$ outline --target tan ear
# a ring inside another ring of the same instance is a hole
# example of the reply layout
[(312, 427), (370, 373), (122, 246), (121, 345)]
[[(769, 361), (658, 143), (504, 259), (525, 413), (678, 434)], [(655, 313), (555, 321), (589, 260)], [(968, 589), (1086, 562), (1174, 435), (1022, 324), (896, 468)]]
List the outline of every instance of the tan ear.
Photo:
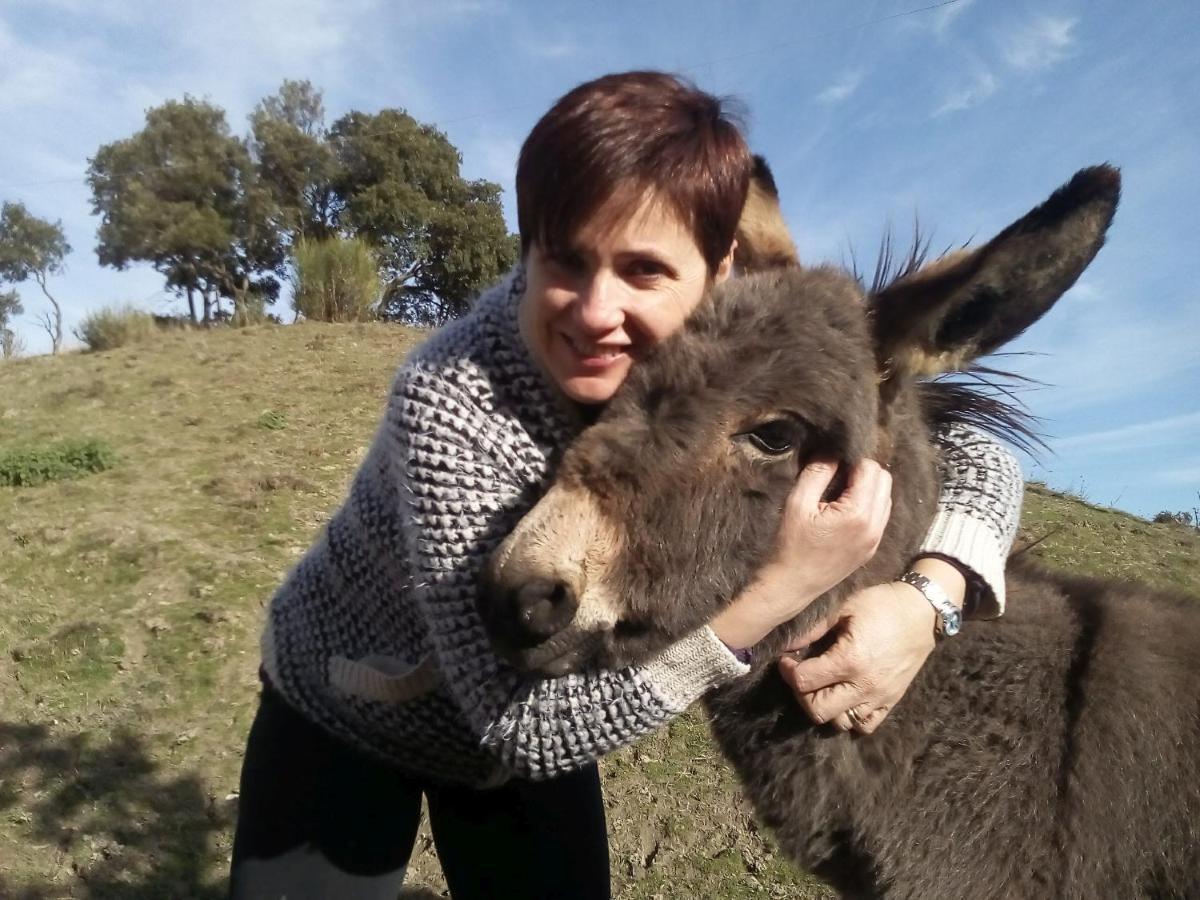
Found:
[(737, 249), (734, 263), (740, 271), (749, 273), (773, 269), (799, 266), (799, 256), (783, 218), (773, 175), (762, 156), (754, 156), (755, 166), (745, 204), (736, 232)]
[(928, 375), (958, 370), (1016, 337), (1041, 316), (1071, 287), (1101, 247), (1119, 201), (1121, 180), (1118, 169), (1104, 164), (1080, 171), (1051, 197), (977, 250), (961, 252), (935, 262), (881, 290), (871, 301), (877, 358), (883, 375)]

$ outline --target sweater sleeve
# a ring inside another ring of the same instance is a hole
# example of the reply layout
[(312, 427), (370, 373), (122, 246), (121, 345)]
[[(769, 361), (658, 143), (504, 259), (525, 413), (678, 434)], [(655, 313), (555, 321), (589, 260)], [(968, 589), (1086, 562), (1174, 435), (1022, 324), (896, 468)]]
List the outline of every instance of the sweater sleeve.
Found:
[(437, 664), (444, 683), (484, 747), (513, 775), (537, 780), (575, 769), (661, 726), (710, 688), (748, 671), (707, 627), (694, 632), (644, 665), (612, 671), (594, 670), (553, 679), (534, 679), (516, 670), (495, 656), (475, 605), (478, 578), (488, 556), (511, 526), (514, 506), (526, 485), (517, 484), (510, 455), (520, 454), (472, 404), (450, 391), (400, 379), (385, 422), (393, 458), (390, 471), (401, 507), (414, 598), (426, 623)]
[(920, 548), (919, 554), (946, 557), (968, 569), (968, 607), (976, 617), (990, 618), (1002, 615), (1005, 603), (1004, 565), (1019, 524), (1024, 485), (1019, 463), (1012, 452), (989, 436), (970, 426), (957, 425), (944, 428), (936, 437), (942, 451), (944, 479), (935, 518)]

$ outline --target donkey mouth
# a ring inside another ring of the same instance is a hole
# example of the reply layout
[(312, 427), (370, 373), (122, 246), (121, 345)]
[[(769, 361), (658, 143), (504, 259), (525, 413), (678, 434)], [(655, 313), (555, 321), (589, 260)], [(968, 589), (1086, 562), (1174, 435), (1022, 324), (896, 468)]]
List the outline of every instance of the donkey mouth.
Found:
[(523, 647), (510, 646), (506, 641), (493, 638), (493, 643), (499, 656), (519, 671), (542, 677), (555, 678), (582, 671), (596, 664), (598, 654), (604, 643), (605, 633), (597, 631), (573, 631), (569, 629), (535, 645)]

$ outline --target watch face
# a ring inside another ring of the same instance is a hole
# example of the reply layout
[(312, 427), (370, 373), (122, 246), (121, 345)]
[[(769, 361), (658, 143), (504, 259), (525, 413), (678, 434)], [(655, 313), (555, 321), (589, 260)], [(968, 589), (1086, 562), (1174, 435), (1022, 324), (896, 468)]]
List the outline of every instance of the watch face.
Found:
[(943, 617), (944, 633), (948, 636), (952, 636), (958, 633), (961, 627), (962, 621), (962, 617), (960, 612), (956, 610), (952, 613)]

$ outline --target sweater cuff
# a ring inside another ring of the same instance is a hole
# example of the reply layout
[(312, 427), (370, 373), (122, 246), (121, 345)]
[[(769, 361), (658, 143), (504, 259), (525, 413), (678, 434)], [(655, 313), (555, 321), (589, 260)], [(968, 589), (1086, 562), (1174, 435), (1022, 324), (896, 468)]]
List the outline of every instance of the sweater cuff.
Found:
[(719, 639), (709, 627), (705, 626), (693, 632), (652, 659), (641, 668), (642, 677), (652, 688), (666, 707), (673, 712), (681, 712), (710, 689), (747, 673), (750, 667), (738, 661), (734, 655)]
[(969, 569), (976, 579), (968, 578), (968, 585), (975, 579), (980, 584), (974, 616), (980, 618), (994, 618), (1003, 614), (1005, 603), (1004, 557), (999, 540), (985, 524), (967, 515), (943, 510), (937, 514), (922, 543), (917, 555), (943, 556)]

